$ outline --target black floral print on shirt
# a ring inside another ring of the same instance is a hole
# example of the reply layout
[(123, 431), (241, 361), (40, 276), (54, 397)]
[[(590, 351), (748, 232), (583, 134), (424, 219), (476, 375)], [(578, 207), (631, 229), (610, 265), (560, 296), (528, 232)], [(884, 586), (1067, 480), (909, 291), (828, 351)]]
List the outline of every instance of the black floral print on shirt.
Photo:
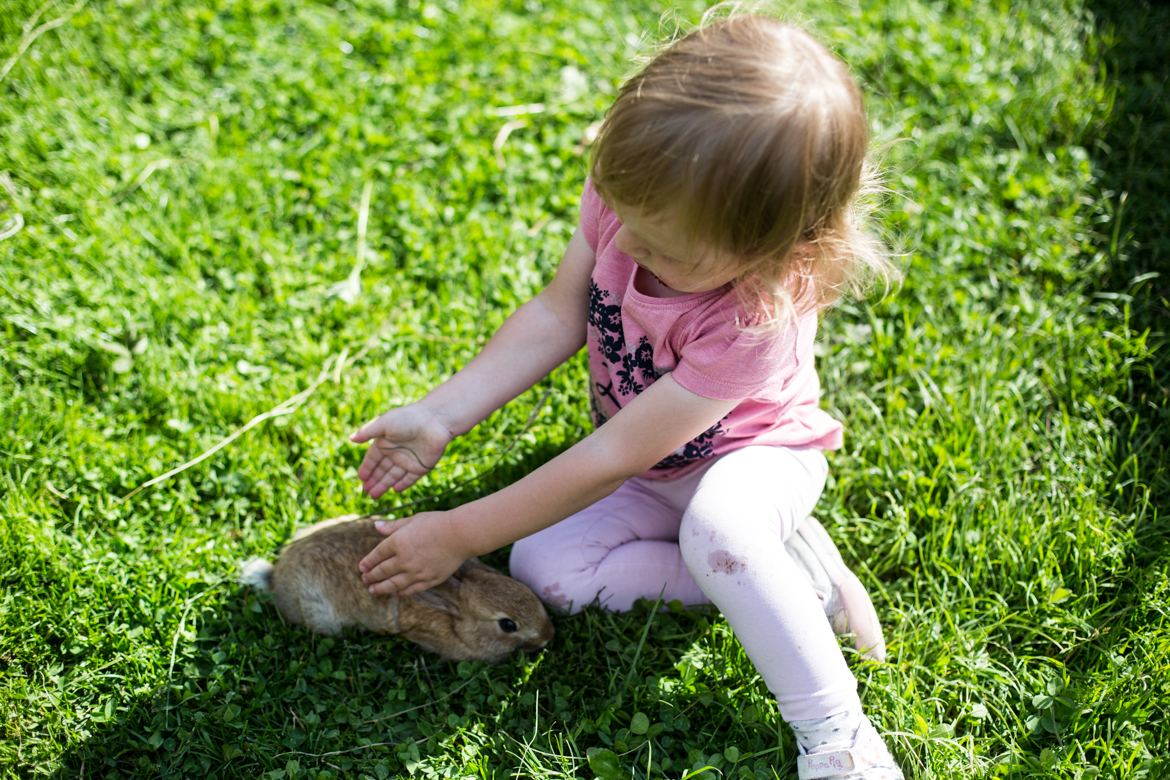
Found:
[[(632, 352), (627, 348), (622, 321), (620, 304), (615, 303), (613, 298), (591, 279), (589, 291), (589, 327), (596, 337), (598, 352), (610, 369), (606, 372), (611, 382), (594, 381), (590, 394), (591, 410), (595, 427), (599, 427), (609, 420), (600, 399), (605, 396), (619, 410), (622, 406), (620, 398), (638, 394), (662, 376), (654, 366), (653, 348), (647, 337), (642, 336)], [(655, 470), (673, 469), (712, 456), (715, 436), (723, 435), (722, 421), (718, 421), (709, 429), (684, 446), (681, 451), (671, 454), (654, 466)]]
[(652, 470), (659, 470), (674, 469), (705, 458), (711, 457), (713, 453), (713, 442), (716, 436), (724, 434), (721, 419), (704, 432), (683, 447), (681, 452), (673, 453), (653, 466)]
[(624, 337), (621, 318), (621, 305), (608, 302), (610, 296), (602, 290), (591, 279), (589, 291), (590, 302), (589, 309), (589, 326), (597, 330), (601, 352), (607, 363), (618, 365), (621, 361), (621, 354), (624, 350)]
[[(653, 365), (653, 351), (648, 339), (644, 335), (640, 340), (637, 348), (633, 354), (627, 353), (622, 356), (621, 367), (617, 373), (620, 380), (619, 390), (623, 395), (638, 394), (647, 386), (661, 377)], [(637, 374), (641, 376), (641, 383), (639, 383)]]
[(609, 418), (600, 402), (600, 398), (604, 396), (609, 399), (614, 406), (620, 410), (621, 406), (620, 401), (613, 391), (613, 383), (604, 384), (600, 382), (594, 382), (590, 394), (591, 409), (595, 428), (601, 427)]

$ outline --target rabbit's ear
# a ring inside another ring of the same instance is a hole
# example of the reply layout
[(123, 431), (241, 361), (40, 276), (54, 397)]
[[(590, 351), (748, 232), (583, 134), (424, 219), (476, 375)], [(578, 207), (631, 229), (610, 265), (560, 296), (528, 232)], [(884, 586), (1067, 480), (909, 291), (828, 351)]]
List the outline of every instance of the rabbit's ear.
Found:
[(456, 574), (421, 594), (416, 594), (415, 598), (427, 597), (424, 603), (434, 606), (439, 606), (435, 601), (443, 602), (441, 608), (453, 614), (458, 613), (458, 604), (461, 598), (462, 583)]
[(494, 570), (482, 563), (477, 558), (472, 557), (462, 564), (453, 576), (461, 580), (473, 571), (481, 571), (494, 572)]
[(413, 598), (418, 602), (427, 606), (439, 609), (449, 613), (454, 611), (451, 603), (433, 590), (429, 590), (414, 595)]

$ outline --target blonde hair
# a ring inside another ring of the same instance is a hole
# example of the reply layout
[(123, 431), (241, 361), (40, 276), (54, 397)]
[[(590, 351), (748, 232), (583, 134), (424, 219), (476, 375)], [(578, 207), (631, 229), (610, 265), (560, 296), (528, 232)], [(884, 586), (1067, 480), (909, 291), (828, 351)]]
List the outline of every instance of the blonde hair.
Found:
[(860, 90), (843, 62), (805, 32), (769, 17), (742, 15), (712, 22), (671, 43), (625, 84), (606, 115), (592, 152), (591, 175), (596, 190), (609, 205), (620, 204), (651, 214), (668, 214), (685, 227), (688, 242), (714, 247), (738, 259), (741, 268), (735, 284), (753, 329), (773, 330), (799, 314), (829, 306), (846, 290), (857, 292), (874, 272), (888, 281), (896, 274), (875, 239), (862, 229), (859, 194), (869, 174), (866, 162), (869, 132)]

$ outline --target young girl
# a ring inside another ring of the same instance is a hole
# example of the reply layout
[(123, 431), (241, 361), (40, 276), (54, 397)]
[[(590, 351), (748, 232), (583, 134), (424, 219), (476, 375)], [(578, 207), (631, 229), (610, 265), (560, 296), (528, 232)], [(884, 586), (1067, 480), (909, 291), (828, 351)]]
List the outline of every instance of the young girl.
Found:
[[(359, 565), (372, 593), (416, 594), (447, 578), (465, 559), (514, 542), (510, 572), (550, 603), (574, 611), (598, 599), (608, 609), (627, 610), (638, 597), (716, 604), (763, 677), (800, 743), (800, 778), (899, 778), (903, 777), (861, 708), (855, 684), (815, 591), (784, 545), (815, 506), (828, 472), (823, 450), (841, 447), (843, 427), (818, 407), (819, 388), (813, 350), (818, 314), (863, 272), (884, 262), (852, 218), (869, 136), (861, 96), (846, 67), (807, 34), (771, 19), (744, 15), (710, 24), (671, 44), (625, 85), (602, 125), (581, 203), (580, 223), (549, 286), (511, 315), (474, 360), (420, 401), (387, 412), (352, 435), (353, 442), (371, 442), (358, 474), (370, 496), (406, 489), (438, 462), (448, 444), (587, 345), (595, 432), (504, 490), (449, 511), (424, 513), (380, 524), (387, 537)], [(835, 550), (829, 542), (821, 562), (830, 567)]]

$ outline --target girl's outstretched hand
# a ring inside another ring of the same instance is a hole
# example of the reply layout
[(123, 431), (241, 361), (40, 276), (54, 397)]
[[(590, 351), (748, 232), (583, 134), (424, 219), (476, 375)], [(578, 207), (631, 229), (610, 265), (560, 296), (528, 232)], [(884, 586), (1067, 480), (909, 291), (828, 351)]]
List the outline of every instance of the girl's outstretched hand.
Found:
[(436, 413), (417, 403), (392, 409), (364, 425), (349, 437), (355, 443), (371, 442), (357, 473), (365, 492), (375, 499), (391, 489), (399, 493), (413, 484), (439, 461), (453, 436)]
[(471, 555), (458, 544), (459, 534), (453, 533), (447, 512), (428, 512), (393, 521), (379, 521), (375, 526), (387, 537), (359, 563), (363, 581), (375, 595), (407, 596), (424, 591), (444, 581)]

